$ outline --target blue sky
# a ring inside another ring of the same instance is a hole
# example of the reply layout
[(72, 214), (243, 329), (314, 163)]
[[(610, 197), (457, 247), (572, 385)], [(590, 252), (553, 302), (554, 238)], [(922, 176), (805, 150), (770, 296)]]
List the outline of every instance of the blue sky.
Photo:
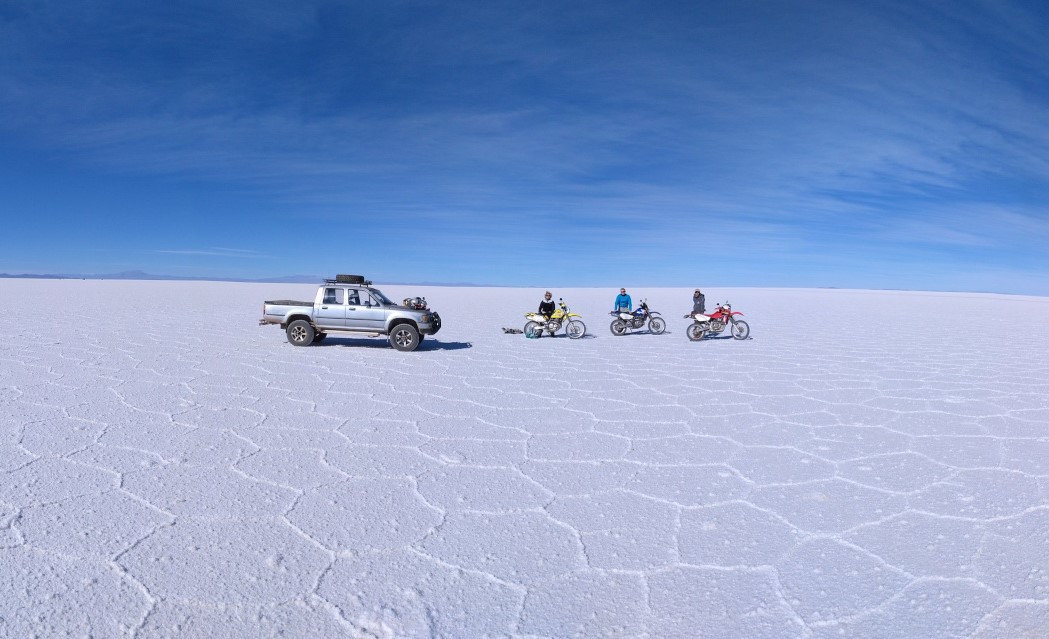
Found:
[(962, 0), (950, 2), (395, 2), (51, 2), (0, 0), (0, 272), (103, 273), (135, 269), (171, 275), (249, 277), (362, 271), (378, 281), (435, 281), (547, 286), (821, 286), (993, 291), (1049, 295), (1049, 19), (1041, 4)]

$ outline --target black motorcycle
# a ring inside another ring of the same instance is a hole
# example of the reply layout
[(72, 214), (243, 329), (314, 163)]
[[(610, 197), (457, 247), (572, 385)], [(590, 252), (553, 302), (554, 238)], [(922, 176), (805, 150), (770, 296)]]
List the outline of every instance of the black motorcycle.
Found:
[(651, 334), (662, 334), (665, 330), (666, 324), (658, 312), (650, 311), (646, 301), (642, 300), (638, 308), (631, 313), (613, 311), (609, 314), (617, 318), (610, 323), (610, 329), (613, 334), (618, 336), (625, 335), (630, 329), (641, 329), (647, 324)]

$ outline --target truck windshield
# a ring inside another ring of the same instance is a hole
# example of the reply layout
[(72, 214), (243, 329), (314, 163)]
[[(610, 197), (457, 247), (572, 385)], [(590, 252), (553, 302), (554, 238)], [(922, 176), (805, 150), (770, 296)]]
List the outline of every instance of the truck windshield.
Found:
[(386, 297), (380, 290), (376, 289), (369, 289), (372, 295), (384, 305), (393, 305), (393, 302)]

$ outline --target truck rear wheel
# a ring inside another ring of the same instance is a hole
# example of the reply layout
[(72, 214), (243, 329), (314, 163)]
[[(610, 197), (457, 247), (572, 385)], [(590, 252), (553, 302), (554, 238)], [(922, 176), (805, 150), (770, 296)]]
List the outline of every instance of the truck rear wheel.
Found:
[(418, 347), (420, 340), (418, 331), (410, 324), (399, 324), (392, 329), (389, 338), (390, 343), (396, 350), (403, 351), (413, 351)]
[(299, 319), (294, 321), (288, 325), (286, 332), (288, 341), (295, 346), (308, 346), (314, 341), (315, 331), (313, 327), (308, 321)]

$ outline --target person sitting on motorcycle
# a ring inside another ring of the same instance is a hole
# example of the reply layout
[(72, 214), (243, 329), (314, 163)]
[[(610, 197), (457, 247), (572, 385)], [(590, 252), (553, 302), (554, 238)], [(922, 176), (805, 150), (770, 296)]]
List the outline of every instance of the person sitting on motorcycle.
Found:
[(632, 301), (629, 295), (627, 295), (625, 288), (621, 288), (620, 293), (616, 298), (614, 304), (614, 311), (612, 312), (619, 313), (623, 312), (630, 313), (632, 310)]
[(548, 320), (555, 310), (555, 304), (552, 300), (552, 293), (548, 291), (544, 293), (544, 298), (540, 303), (538, 309), (538, 313), (544, 315)]
[[(556, 307), (552, 299), (552, 293), (549, 291), (545, 291), (544, 298), (540, 303), (538, 309), (538, 313), (544, 316), (548, 320), (554, 312)], [(541, 328), (538, 332), (538, 336), (542, 336), (543, 332)], [(550, 335), (554, 335), (552, 331)]]
[(706, 317), (705, 304), (705, 298), (700, 289), (697, 288), (693, 295), (693, 306), (692, 317), (698, 314)]

